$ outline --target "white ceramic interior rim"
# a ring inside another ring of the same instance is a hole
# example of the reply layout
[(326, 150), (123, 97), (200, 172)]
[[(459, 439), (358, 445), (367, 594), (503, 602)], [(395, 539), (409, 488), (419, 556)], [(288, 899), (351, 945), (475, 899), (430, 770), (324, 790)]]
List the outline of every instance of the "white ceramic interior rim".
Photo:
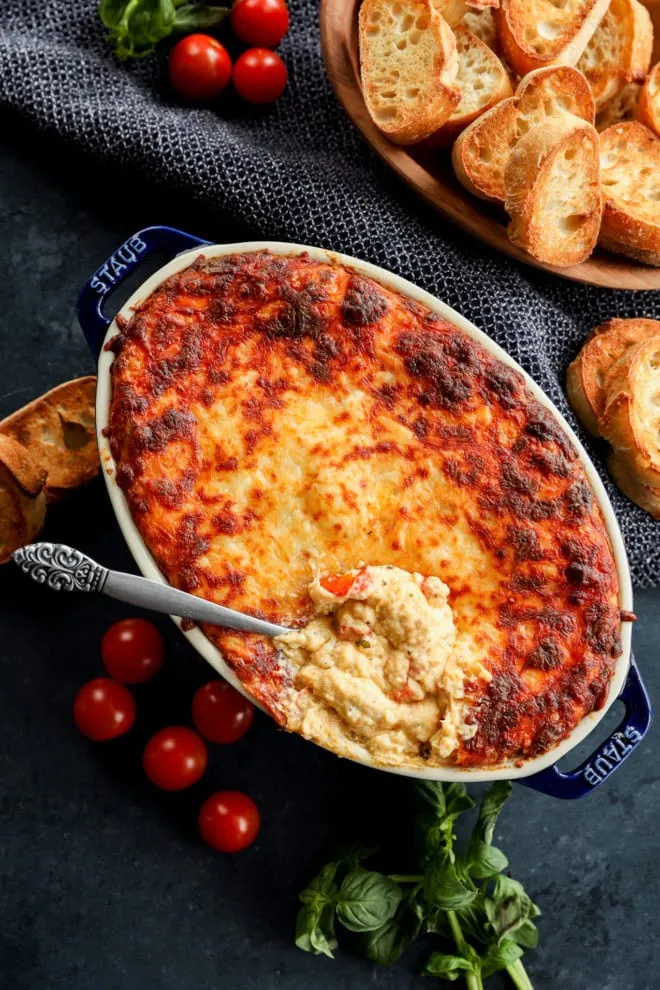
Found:
[[(620, 529), (605, 489), (595, 468), (574, 432), (547, 396), (522, 368), (495, 342), (457, 312), (410, 282), (377, 266), (346, 255), (298, 244), (259, 241), (200, 247), (181, 254), (157, 271), (141, 285), (120, 310), (121, 317), (129, 320), (135, 307), (146, 299), (166, 278), (188, 266), (199, 256), (211, 257), (268, 250), (274, 254), (291, 255), (307, 254), (317, 261), (342, 264), (418, 301), (467, 333), (498, 358), (521, 373), (534, 396), (556, 416), (576, 448), (600, 506), (612, 545), (618, 573), (621, 609), (632, 610), (632, 591), (630, 573)], [(448, 766), (418, 770), (385, 768), (372, 763), (367, 751), (354, 761), (388, 772), (426, 779), (477, 781), (522, 778), (547, 768), (563, 757), (592, 731), (621, 691), (629, 669), (631, 634), (630, 623), (624, 623), (622, 629), (622, 650), (611, 681), (606, 704), (598, 711), (586, 716), (568, 737), (548, 753), (525, 761), (521, 768), (511, 763), (491, 769), (465, 769)], [(102, 350), (99, 360), (96, 418), (99, 449), (110, 499), (122, 532), (138, 567), (144, 576), (165, 583), (165, 579), (146, 547), (134, 523), (123, 493), (115, 481), (115, 466), (104, 431), (107, 426), (111, 393), (110, 368), (115, 355), (110, 351)], [(191, 644), (211, 666), (243, 694), (249, 696), (218, 650), (199, 629), (183, 632)], [(118, 329), (113, 319), (104, 341), (115, 335)], [(182, 620), (172, 617), (179, 628)]]

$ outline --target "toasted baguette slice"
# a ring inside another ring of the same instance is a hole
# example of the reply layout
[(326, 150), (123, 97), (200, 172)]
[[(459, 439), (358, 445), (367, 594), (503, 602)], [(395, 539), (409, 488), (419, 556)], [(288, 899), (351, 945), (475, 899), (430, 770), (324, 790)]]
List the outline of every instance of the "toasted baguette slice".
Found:
[(12, 553), (21, 546), (32, 541), (42, 527), (46, 511), (46, 502), (43, 489), (47, 474), (40, 464), (31, 457), (28, 451), (10, 437), (0, 436), (0, 564), (9, 560)]
[(513, 89), (507, 71), (492, 50), (465, 27), (460, 25), (454, 30), (458, 56), (458, 72), (456, 81), (461, 93), (460, 102), (449, 119), (427, 140), (430, 147), (447, 147), (452, 144), (458, 134), (477, 118), (497, 104), (513, 95)]
[(650, 265), (660, 266), (660, 139), (636, 120), (613, 125), (600, 134), (602, 180), (604, 197), (604, 210), (599, 242), (603, 247)]
[(597, 240), (602, 208), (598, 154), (598, 136), (594, 126), (570, 114), (551, 116), (540, 125), (533, 128), (517, 142), (505, 169), (506, 208), (511, 218), (508, 229), (510, 240), (541, 262), (564, 267), (582, 262), (590, 255)]
[(645, 82), (641, 88), (637, 108), (637, 116), (640, 122), (660, 137), (660, 61), (651, 70)]
[(457, 178), (470, 193), (491, 202), (503, 202), (505, 197), (504, 174), (507, 161), (517, 139), (516, 123), (517, 117), (516, 100), (512, 98), (501, 102), (477, 119), (460, 134), (452, 149), (452, 164)]
[(366, 106), (376, 126), (396, 144), (410, 144), (423, 140), (435, 131), (450, 117), (460, 100), (460, 91), (455, 84), (458, 66), (455, 39), (450, 27), (428, 0), (364, 0), (359, 14), (359, 41), (362, 85)]
[(655, 519), (660, 520), (660, 489), (648, 486), (640, 482), (631, 470), (629, 462), (625, 455), (615, 451), (608, 459), (607, 464), (608, 470), (616, 484), (626, 496), (650, 514)]
[(495, 23), (493, 13), (493, 5), (489, 4), (485, 6), (468, 4), (467, 0), (431, 0), (432, 6), (444, 19), (454, 31), (460, 26), (464, 26), (482, 41), (495, 51), (497, 47)]
[(623, 88), (628, 83), (640, 83), (644, 80), (650, 64), (653, 42), (653, 30), (648, 10), (637, 0), (611, 0), (608, 8), (577, 64), (577, 68), (584, 73), (593, 91), (597, 111), (602, 110)]
[(660, 489), (660, 333), (632, 345), (610, 368), (604, 382), (606, 401), (604, 410), (598, 421), (599, 431), (617, 452), (624, 455), (636, 480), (644, 485)]
[(594, 118), (594, 102), (586, 78), (573, 67), (559, 66), (536, 70), (525, 77), (518, 86), (515, 99), (504, 101), (470, 125), (457, 139), (452, 152), (452, 162), (459, 181), (473, 194), (493, 202), (503, 202), (505, 198), (504, 172), (509, 156), (519, 137), (548, 116), (565, 110), (592, 123)]
[(651, 337), (660, 337), (660, 321), (642, 318), (621, 319), (613, 318), (596, 327), (568, 368), (566, 382), (568, 399), (587, 431), (594, 435), (599, 435), (598, 420), (604, 413), (606, 397), (604, 383), (609, 369), (635, 345)]
[(609, 0), (566, 0), (560, 5), (547, 0), (502, 0), (501, 7), (494, 12), (502, 51), (511, 68), (521, 77), (535, 69), (557, 64), (574, 65), (579, 59), (605, 13)]
[(519, 82), (515, 95), (519, 102), (519, 115), (518, 130), (520, 136), (544, 118), (559, 112), (566, 112), (593, 124), (595, 117), (595, 106), (590, 87), (584, 75), (572, 66), (552, 66), (535, 70), (529, 73)]
[(622, 88), (613, 98), (608, 101), (598, 113), (596, 119), (596, 129), (600, 132), (621, 121), (635, 118), (637, 114), (637, 108), (641, 87), (638, 83), (629, 83)]
[(96, 441), (94, 413), (96, 378), (90, 376), (65, 383), (47, 393), (0, 422), (0, 435), (10, 437), (26, 448), (30, 455), (42, 464), (48, 475), (45, 490), (47, 501), (55, 501), (68, 490), (90, 481), (99, 472), (100, 464)]
[(492, 50), (498, 53), (498, 46), (497, 31), (492, 6), (480, 8), (472, 7), (468, 6), (461, 20), (461, 23)]

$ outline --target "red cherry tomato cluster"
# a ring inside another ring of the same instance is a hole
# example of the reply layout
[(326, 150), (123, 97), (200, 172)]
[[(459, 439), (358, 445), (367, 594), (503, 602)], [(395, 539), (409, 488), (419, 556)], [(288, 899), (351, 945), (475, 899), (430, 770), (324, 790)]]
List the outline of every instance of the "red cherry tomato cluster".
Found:
[(249, 103), (264, 104), (272, 102), (280, 96), (287, 82), (287, 69), (281, 57), (271, 50), (279, 44), (289, 28), (289, 13), (285, 0), (236, 0), (230, 14), (230, 26), (238, 39), (250, 47), (238, 57), (232, 69), (231, 59), (225, 47), (213, 37), (203, 34), (193, 34), (183, 38), (174, 46), (170, 54), (168, 68), (170, 81), (175, 91), (189, 101), (206, 101), (216, 98), (227, 86), (231, 78), (237, 94)]
[[(110, 626), (102, 639), (101, 654), (108, 676), (95, 678), (81, 687), (74, 701), (74, 721), (80, 732), (95, 742), (109, 741), (127, 733), (135, 723), (136, 705), (133, 696), (125, 685), (142, 683), (154, 677), (162, 666), (164, 655), (163, 639), (157, 628), (148, 621), (138, 618), (122, 620)], [(185, 726), (169, 726), (155, 733), (147, 743), (142, 760), (145, 774), (154, 785), (166, 791), (179, 791), (195, 784), (204, 775), (209, 757), (203, 737), (213, 743), (231, 744), (241, 738), (252, 725), (254, 707), (225, 681), (214, 680), (197, 689), (192, 702), (192, 719), (197, 731)], [(212, 794), (202, 805), (198, 820), (200, 835), (212, 848), (227, 852), (237, 852), (251, 844), (259, 833), (260, 819), (257, 807), (248, 796), (236, 791), (222, 791)]]

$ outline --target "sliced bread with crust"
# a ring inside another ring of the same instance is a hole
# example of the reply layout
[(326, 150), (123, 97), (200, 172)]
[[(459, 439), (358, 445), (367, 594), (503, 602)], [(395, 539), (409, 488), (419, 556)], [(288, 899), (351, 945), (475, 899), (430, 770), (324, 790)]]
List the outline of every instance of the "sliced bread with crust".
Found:
[(577, 63), (577, 68), (584, 73), (593, 91), (597, 111), (601, 110), (629, 83), (641, 83), (645, 78), (650, 64), (653, 42), (653, 28), (648, 10), (637, 0), (610, 0), (609, 7)]
[(466, 189), (481, 198), (494, 202), (503, 202), (505, 198), (504, 174), (507, 161), (519, 137), (554, 113), (568, 112), (592, 123), (594, 118), (594, 102), (586, 78), (573, 67), (559, 66), (536, 70), (530, 73), (519, 83), (514, 99), (505, 100), (472, 123), (458, 138), (452, 150), (452, 163), (457, 176)]
[(464, 26), (460, 25), (454, 29), (458, 56), (458, 70), (456, 82), (461, 92), (460, 102), (449, 119), (428, 139), (428, 145), (435, 147), (449, 147), (458, 135), (462, 131), (473, 121), (494, 106), (513, 95), (513, 89), (508, 73), (495, 53), (483, 42)]
[(603, 106), (596, 116), (596, 129), (600, 132), (621, 121), (635, 118), (637, 114), (637, 106), (642, 85), (635, 83), (628, 83), (618, 93)]
[(626, 461), (632, 474), (639, 483), (660, 490), (660, 333), (632, 345), (609, 369), (605, 381), (606, 404), (598, 423), (600, 433)]
[(516, 121), (517, 117), (517, 101), (512, 98), (503, 101), (478, 118), (461, 133), (453, 145), (451, 158), (455, 173), (460, 182), (470, 193), (490, 202), (503, 202), (505, 197), (504, 174), (507, 161), (517, 139)]
[(19, 410), (0, 422), (0, 436), (10, 437), (28, 451), (29, 455), (41, 464), (47, 473), (45, 492), (48, 501), (55, 501), (68, 490), (92, 480), (99, 473), (100, 465), (95, 430), (95, 403), (96, 377), (90, 376), (64, 383)]
[(637, 108), (637, 116), (640, 122), (653, 131), (656, 135), (660, 136), (660, 61), (651, 70), (645, 82), (641, 88)]
[(583, 345), (579, 353), (567, 369), (566, 386), (569, 402), (587, 431), (593, 435), (600, 435), (598, 423), (604, 412), (606, 401), (605, 381), (610, 368), (634, 346), (644, 340), (654, 337), (660, 340), (660, 321), (643, 318), (613, 318), (596, 327)]
[(364, 0), (359, 12), (359, 46), (362, 88), (366, 106), (376, 126), (393, 142), (404, 145), (422, 141), (435, 131), (450, 117), (460, 100), (460, 91), (455, 84), (458, 66), (455, 38), (451, 29), (429, 0)]
[(541, 262), (563, 267), (579, 263), (589, 257), (597, 241), (602, 209), (598, 152), (598, 135), (593, 125), (570, 114), (549, 116), (541, 125), (534, 127), (517, 142), (509, 158), (505, 171), (505, 207), (511, 218), (508, 228), (510, 240)]
[(43, 490), (46, 478), (46, 472), (27, 450), (10, 437), (0, 436), (0, 563), (8, 562), (14, 550), (32, 541), (42, 527), (46, 511), (46, 502)]
[(464, 0), (431, 0), (433, 7), (445, 20), (453, 30), (463, 25), (495, 52), (497, 45), (496, 29), (493, 13), (494, 4), (480, 5), (475, 5)]
[(609, 0), (564, 0), (560, 3), (549, 0), (502, 0), (501, 5), (494, 13), (502, 51), (508, 63), (518, 75), (523, 76), (534, 69), (558, 64), (575, 65), (607, 10)]
[(617, 485), (625, 495), (651, 515), (655, 520), (660, 520), (660, 488), (649, 486), (639, 481), (631, 470), (629, 462), (625, 455), (615, 451), (609, 457), (607, 461), (607, 467), (610, 474)]
[(569, 113), (593, 124), (595, 116), (595, 107), (593, 97), (587, 81), (582, 73), (574, 67), (561, 65), (537, 69), (529, 73), (519, 82), (515, 95), (519, 102), (519, 118), (518, 129), (521, 136), (536, 122), (557, 112)]
[(497, 53), (498, 47), (497, 31), (492, 6), (480, 8), (468, 6), (460, 22), (490, 48)]
[(604, 197), (603, 219), (599, 239), (602, 247), (651, 265), (660, 266), (660, 139), (637, 120), (615, 124), (600, 134), (601, 173)]

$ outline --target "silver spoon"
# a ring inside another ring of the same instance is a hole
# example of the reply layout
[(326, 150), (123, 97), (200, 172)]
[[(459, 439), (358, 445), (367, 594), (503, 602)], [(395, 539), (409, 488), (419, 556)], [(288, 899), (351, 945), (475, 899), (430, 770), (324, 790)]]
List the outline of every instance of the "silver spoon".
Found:
[(79, 551), (62, 544), (39, 542), (18, 549), (12, 555), (14, 562), (29, 576), (39, 584), (46, 584), (51, 590), (99, 592), (124, 602), (160, 613), (177, 616), (242, 631), (275, 637), (291, 631), (285, 627), (256, 618), (148, 579), (107, 569)]

